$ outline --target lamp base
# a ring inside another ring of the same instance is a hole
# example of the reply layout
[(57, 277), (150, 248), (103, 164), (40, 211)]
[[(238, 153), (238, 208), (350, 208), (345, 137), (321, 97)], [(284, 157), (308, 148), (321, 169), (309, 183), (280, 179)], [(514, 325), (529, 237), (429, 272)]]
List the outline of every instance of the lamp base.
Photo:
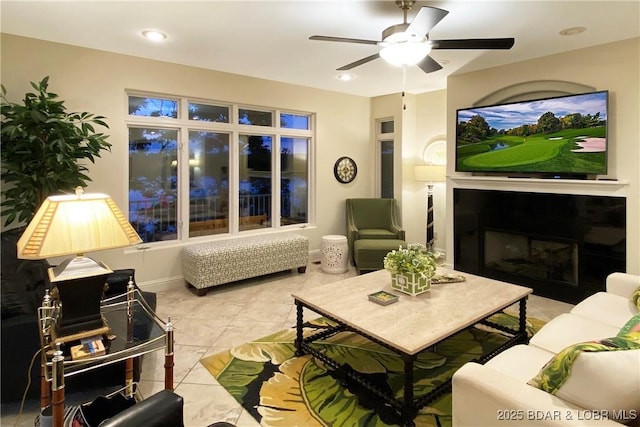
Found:
[(69, 325), (65, 328), (53, 328), (52, 333), (52, 342), (55, 344), (60, 344), (80, 340), (84, 338), (101, 335), (109, 335), (111, 331), (110, 327), (106, 324), (106, 319), (102, 318), (101, 317), (98, 328), (94, 325), (92, 329), (87, 325), (82, 324), (74, 325)]
[(60, 309), (59, 314), (55, 321), (55, 325), (51, 332), (53, 342), (66, 342), (96, 335), (108, 334), (110, 330), (101, 313), (101, 302), (106, 285), (106, 280), (110, 273), (91, 276), (57, 281), (51, 296)]

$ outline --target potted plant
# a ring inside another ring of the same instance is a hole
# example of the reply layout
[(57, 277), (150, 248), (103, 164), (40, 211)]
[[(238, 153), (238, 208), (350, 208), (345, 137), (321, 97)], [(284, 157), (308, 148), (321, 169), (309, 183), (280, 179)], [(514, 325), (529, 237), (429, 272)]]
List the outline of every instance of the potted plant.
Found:
[(414, 296), (430, 290), (431, 283), (431, 279), (434, 275), (436, 270), (436, 261), (438, 256), (428, 251), (423, 244), (413, 243), (404, 248), (401, 245), (398, 250), (393, 250), (386, 255), (384, 259), (384, 268), (391, 272), (392, 282), (392, 288)]
[(57, 94), (48, 91), (49, 76), (36, 83), (30, 82), (36, 93), (26, 93), (22, 104), (7, 101), (5, 87), (1, 86), (0, 104), (1, 126), (0, 156), (2, 164), (1, 178), (3, 182), (1, 216), (6, 217), (5, 226), (15, 222), (28, 223), (44, 200), (50, 195), (58, 193), (71, 192), (78, 186), (85, 187), (91, 178), (85, 174), (88, 170), (84, 162), (89, 161), (93, 164), (103, 149), (110, 151), (111, 144), (106, 141), (108, 136), (95, 130), (95, 125), (108, 128), (104, 117), (84, 112), (67, 112), (63, 101), (59, 100)]

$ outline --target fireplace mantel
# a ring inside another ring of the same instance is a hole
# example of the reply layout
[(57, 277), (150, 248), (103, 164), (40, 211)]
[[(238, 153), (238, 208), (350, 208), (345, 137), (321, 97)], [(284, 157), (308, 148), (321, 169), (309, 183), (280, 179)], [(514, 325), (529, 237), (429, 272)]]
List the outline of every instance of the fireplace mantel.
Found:
[(485, 176), (448, 176), (448, 180), (454, 188), (477, 189), (508, 191), (520, 191), (540, 193), (573, 194), (582, 194), (615, 197), (627, 197), (628, 181), (610, 180), (547, 179), (531, 178), (516, 178)]

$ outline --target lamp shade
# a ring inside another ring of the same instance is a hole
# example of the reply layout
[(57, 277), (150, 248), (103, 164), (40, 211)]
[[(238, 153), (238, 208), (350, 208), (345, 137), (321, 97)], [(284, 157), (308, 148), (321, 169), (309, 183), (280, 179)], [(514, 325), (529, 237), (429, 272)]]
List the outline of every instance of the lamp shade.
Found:
[(415, 181), (442, 182), (446, 180), (446, 165), (426, 164), (428, 165), (415, 165), (414, 169)]
[(49, 196), (36, 213), (17, 243), (18, 257), (24, 259), (37, 259), (74, 254), (82, 254), (86, 252), (123, 247), (141, 243), (141, 239), (116, 204), (107, 194), (82, 194), (81, 189), (78, 195)]

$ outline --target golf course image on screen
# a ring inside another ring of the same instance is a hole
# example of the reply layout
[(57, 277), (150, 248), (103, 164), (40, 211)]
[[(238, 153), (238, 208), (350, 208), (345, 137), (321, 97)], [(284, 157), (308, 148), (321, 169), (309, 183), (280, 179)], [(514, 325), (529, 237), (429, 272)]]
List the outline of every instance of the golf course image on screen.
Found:
[(607, 170), (607, 91), (597, 92), (457, 110), (456, 137), (456, 170), (464, 172), (490, 172), (552, 174), (605, 174)]

